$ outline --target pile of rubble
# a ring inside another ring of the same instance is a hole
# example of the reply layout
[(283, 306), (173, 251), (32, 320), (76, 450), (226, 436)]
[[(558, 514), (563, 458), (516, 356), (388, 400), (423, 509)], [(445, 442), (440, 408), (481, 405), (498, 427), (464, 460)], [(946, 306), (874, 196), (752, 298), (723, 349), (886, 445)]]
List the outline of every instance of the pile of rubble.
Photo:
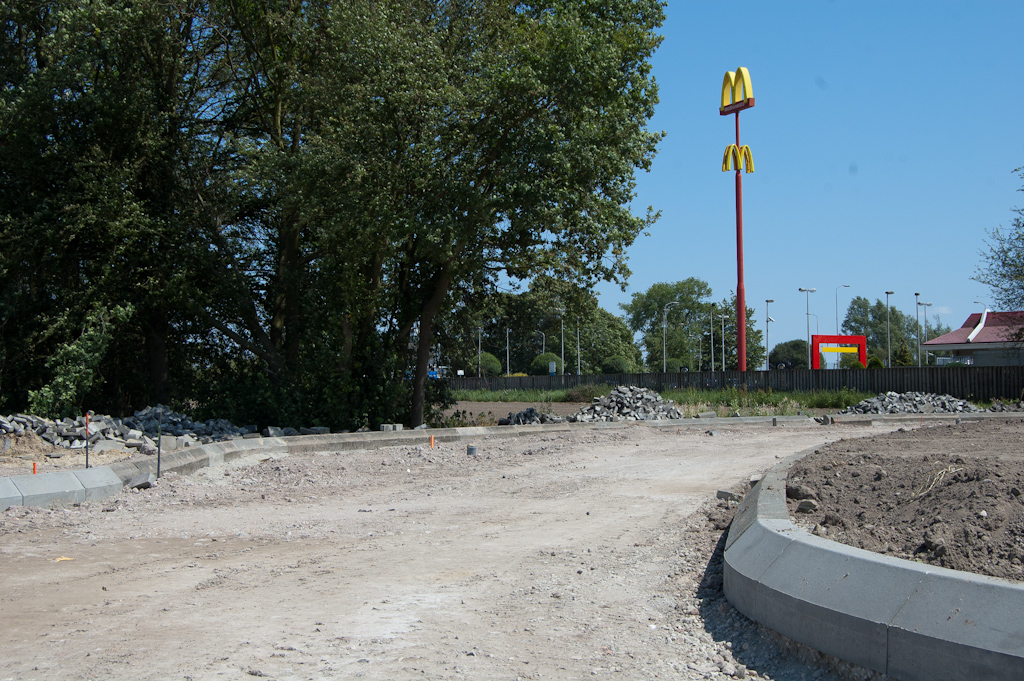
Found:
[(1019, 412), (1024, 411), (1024, 399), (1016, 402), (1009, 402), (997, 399), (995, 399), (987, 410), (991, 412)]
[(530, 407), (525, 410), (514, 414), (510, 412), (507, 418), (500, 418), (497, 425), (531, 425), (555, 423), (563, 423), (564, 419), (553, 414), (546, 413), (542, 413), (533, 407)]
[[(0, 432), (19, 436), (31, 431), (57, 448), (76, 450), (85, 448), (87, 441), (91, 451), (98, 452), (113, 449), (138, 449), (147, 453), (156, 453), (158, 438), (163, 449), (170, 450), (217, 441), (260, 436), (255, 425), (239, 427), (224, 419), (210, 419), (206, 421), (194, 421), (186, 415), (172, 411), (169, 407), (160, 404), (136, 412), (133, 416), (121, 418), (104, 415), (90, 415), (87, 426), (85, 415), (74, 419), (66, 418), (55, 421), (31, 415), (16, 414), (0, 418)], [(274, 437), (304, 434), (316, 434), (329, 432), (328, 428), (266, 428), (263, 435)]]
[(618, 386), (605, 397), (594, 398), (593, 404), (580, 410), (578, 414), (570, 416), (568, 420), (576, 422), (623, 421), (640, 420), (651, 421), (667, 419), (680, 419), (683, 415), (675, 406), (673, 401), (664, 399), (656, 392), (644, 388), (623, 386)]
[(975, 405), (947, 394), (941, 395), (930, 393), (911, 392), (903, 393), (888, 392), (860, 402), (837, 413), (842, 414), (917, 414), (940, 413), (966, 413), (983, 411)]

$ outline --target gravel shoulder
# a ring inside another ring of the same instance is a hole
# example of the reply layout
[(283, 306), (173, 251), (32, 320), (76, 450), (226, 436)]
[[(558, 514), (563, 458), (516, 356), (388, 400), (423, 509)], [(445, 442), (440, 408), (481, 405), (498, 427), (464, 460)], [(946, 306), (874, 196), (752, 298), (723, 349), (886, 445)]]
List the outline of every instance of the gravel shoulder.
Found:
[(793, 520), (819, 536), (887, 555), (1015, 581), (1024, 580), (1024, 420), (1017, 416), (1011, 418), (949, 424), (894, 432), (867, 439), (845, 440), (828, 444), (791, 467), (787, 485), (788, 502)]
[(309, 679), (348, 678), (388, 679), (645, 678), (836, 678), (832, 673), (790, 655), (778, 639), (733, 611), (721, 596), (720, 538), (733, 508), (710, 500), (718, 488), (733, 488), (794, 451), (846, 437), (883, 433), (886, 427), (749, 427), (732, 429), (720, 424), (714, 434), (630, 425), (599, 431), (579, 429), (566, 434), (480, 440), (478, 457), (467, 457), (465, 444), (241, 460), (189, 476), (165, 475), (154, 489), (65, 509), (13, 508), (0, 515), (0, 621), (5, 622), (0, 677), (15, 679)]

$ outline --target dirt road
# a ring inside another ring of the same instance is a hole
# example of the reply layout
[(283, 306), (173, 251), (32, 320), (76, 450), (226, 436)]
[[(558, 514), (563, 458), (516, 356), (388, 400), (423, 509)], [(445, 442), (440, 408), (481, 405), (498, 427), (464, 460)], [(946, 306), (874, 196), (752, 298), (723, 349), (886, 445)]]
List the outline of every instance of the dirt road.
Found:
[(448, 679), (578, 678), (611, 675), (621, 679), (754, 677), (788, 679), (832, 677), (783, 656), (766, 635), (720, 602), (697, 596), (701, 584), (716, 586), (707, 564), (720, 535), (697, 510), (720, 488), (732, 487), (790, 453), (825, 441), (886, 432), (886, 427), (716, 427), (716, 435), (625, 425), (617, 430), (575, 431), (568, 435), (480, 440), (476, 457), (468, 457), (465, 446), (414, 447), (236, 462), (185, 477), (167, 475), (153, 489), (64, 510), (14, 508), (0, 515), (0, 679)]

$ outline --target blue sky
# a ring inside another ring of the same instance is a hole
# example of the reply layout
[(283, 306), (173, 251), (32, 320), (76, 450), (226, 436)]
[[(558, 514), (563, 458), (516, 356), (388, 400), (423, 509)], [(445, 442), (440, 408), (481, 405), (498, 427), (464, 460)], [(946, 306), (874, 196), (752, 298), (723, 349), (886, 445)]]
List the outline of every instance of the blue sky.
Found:
[(631, 276), (626, 293), (609, 284), (597, 288), (602, 306), (618, 315), (633, 291), (643, 291), (656, 282), (698, 277), (710, 283), (717, 301), (736, 288), (734, 174), (721, 172), (722, 153), (734, 136), (733, 118), (718, 116), (722, 75), (743, 65), (749, 69), (757, 106), (741, 114), (741, 143), (751, 146), (757, 171), (743, 176), (745, 283), (747, 304), (755, 308), (757, 328), (764, 330), (765, 299), (772, 298), (770, 344), (806, 336), (805, 297), (797, 288), (817, 288), (810, 301), (822, 333), (835, 333), (838, 285), (840, 321), (852, 296), (884, 299), (886, 290), (895, 291), (890, 303), (913, 316), (916, 291), (947, 324), (957, 329), (971, 312), (982, 309), (974, 301), (992, 302), (988, 288), (972, 280), (989, 229), (1010, 225), (1015, 207), (1024, 207), (1024, 180), (1012, 171), (1024, 165), (1024, 99), (1020, 43), (1024, 17), (1024, 2), (845, 2), (673, 2), (668, 4), (663, 43), (652, 61), (661, 99), (650, 127), (668, 132), (650, 172), (638, 175), (637, 212), (649, 205), (662, 212), (661, 220), (629, 249)]

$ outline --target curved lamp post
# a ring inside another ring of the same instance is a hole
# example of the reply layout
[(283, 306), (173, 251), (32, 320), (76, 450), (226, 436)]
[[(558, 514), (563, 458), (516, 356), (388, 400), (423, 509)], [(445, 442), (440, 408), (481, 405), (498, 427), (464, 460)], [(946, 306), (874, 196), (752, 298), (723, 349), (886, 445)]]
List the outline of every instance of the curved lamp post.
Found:
[(894, 291), (886, 291), (886, 306), (887, 328), (887, 358), (888, 356), (887, 368), (891, 368), (891, 340), (890, 317), (889, 296), (894, 294)]
[(679, 305), (679, 303), (676, 299), (675, 301), (671, 301), (664, 306), (663, 311), (663, 373), (667, 373), (667, 318), (668, 310), (672, 307)]
[(809, 321), (810, 317), (809, 306), (809, 294), (816, 292), (816, 288), (798, 288), (798, 291), (806, 293), (806, 311), (807, 333), (807, 365), (808, 369), (812, 366), (811, 359), (811, 346)]
[(768, 340), (769, 325), (773, 320), (769, 314), (769, 305), (775, 301), (772, 299), (766, 299), (766, 328), (765, 335), (766, 365), (765, 364), (766, 371), (770, 370), (770, 348)]

